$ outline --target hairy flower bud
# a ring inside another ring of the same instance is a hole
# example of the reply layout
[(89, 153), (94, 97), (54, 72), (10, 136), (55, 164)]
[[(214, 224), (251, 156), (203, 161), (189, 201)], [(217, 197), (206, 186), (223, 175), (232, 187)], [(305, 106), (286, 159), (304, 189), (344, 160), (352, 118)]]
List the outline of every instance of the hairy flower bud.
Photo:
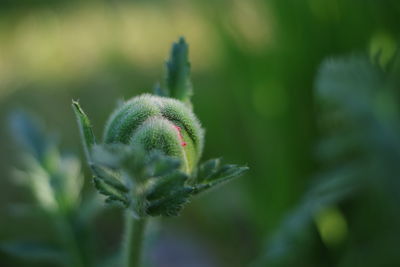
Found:
[(97, 143), (89, 119), (76, 100), (72, 104), (78, 123), (86, 157), (92, 170), (94, 184), (97, 190), (106, 197), (106, 203), (115, 204), (131, 210), (139, 218), (150, 216), (176, 216), (191, 197), (241, 175), (249, 169), (245, 166), (230, 164), (221, 165), (220, 159), (207, 160), (204, 164), (199, 164), (204, 142), (204, 132), (198, 120), (192, 111), (190, 99), (192, 92), (190, 77), (190, 64), (188, 60), (188, 46), (184, 39), (180, 38), (178, 42), (173, 44), (170, 57), (166, 64), (166, 78), (164, 87), (155, 87), (155, 95), (145, 94), (133, 98), (123, 104), (111, 114), (104, 131), (103, 142)]
[(203, 146), (203, 130), (198, 120), (192, 111), (183, 103), (175, 99), (147, 94), (144, 94), (133, 98), (126, 102), (111, 115), (105, 128), (104, 137), (104, 143), (108, 144), (119, 143), (136, 145), (144, 147), (146, 151), (157, 150), (161, 151), (167, 155), (179, 158), (182, 162), (182, 170), (189, 174), (193, 171), (197, 164), (202, 152)]

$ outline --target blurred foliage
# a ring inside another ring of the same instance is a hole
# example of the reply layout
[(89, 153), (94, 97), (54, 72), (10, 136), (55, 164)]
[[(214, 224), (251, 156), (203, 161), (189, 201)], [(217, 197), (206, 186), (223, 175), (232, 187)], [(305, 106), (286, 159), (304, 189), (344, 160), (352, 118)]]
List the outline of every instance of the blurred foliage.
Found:
[[(35, 111), (63, 136), (61, 146), (80, 151), (73, 115), (70, 110), (70, 100), (79, 95), (95, 125), (102, 125), (113, 108), (112, 99), (127, 98), (150, 89), (161, 71), (159, 64), (164, 58), (169, 45), (177, 36), (184, 35), (190, 44), (196, 113), (207, 129), (207, 142), (204, 158), (212, 158), (224, 151), (228, 161), (248, 163), (251, 168), (249, 176), (228, 186), (219, 195), (213, 192), (184, 211), (182, 219), (169, 219), (164, 233), (174, 233), (174, 238), (166, 237), (166, 244), (200, 243), (195, 249), (203, 253), (191, 253), (186, 250), (186, 255), (207, 255), (209, 266), (245, 266), (262, 253), (264, 240), (285, 240), (274, 250), (259, 259), (290, 267), (293, 259), (306, 259), (303, 264), (357, 266), (392, 266), (397, 263), (395, 254), (397, 230), (393, 228), (398, 219), (392, 208), (397, 203), (396, 186), (390, 184), (396, 181), (396, 138), (392, 136), (396, 131), (397, 88), (396, 67), (389, 67), (398, 47), (400, 11), (400, 2), (396, 0), (325, 0), (286, 0), (156, 1), (22, 1), (2, 1), (0, 8), (0, 107), (2, 116), (15, 106), (23, 106)], [(1, 222), (0, 239), (7, 240), (33, 232), (29, 229), (21, 231), (22, 222), (6, 209), (12, 203), (29, 200), (25, 193), (11, 184), (10, 166), (15, 166), (17, 152), (4, 129), (0, 134), (1, 150), (0, 211), (4, 218)], [(350, 131), (348, 125), (336, 125), (338, 131), (324, 128), (319, 121), (331, 121), (326, 118), (338, 105), (353, 128), (361, 127), (345, 140), (341, 131)], [(325, 195), (331, 198), (323, 208), (316, 210), (308, 204), (309, 199), (323, 189), (318, 188), (331, 176), (335, 193)], [(359, 176), (344, 168), (346, 161), (352, 167), (358, 157), (362, 158), (361, 171), (370, 171), (366, 179), (343, 179), (353, 189), (342, 193), (344, 185), (336, 177)], [(114, 245), (119, 219), (108, 215), (99, 226), (107, 234), (101, 242)], [(331, 66), (326, 62), (318, 75), (318, 68), (325, 59), (349, 55), (355, 52), (369, 56), (341, 59)], [(168, 266), (168, 255), (157, 253), (158, 266)], [(1, 266), (16, 266), (11, 258), (0, 255)], [(46, 236), (46, 229), (38, 221), (34, 229)], [(283, 252), (291, 254), (286, 263), (279, 260)], [(181, 266), (193, 266), (196, 260), (187, 259)], [(395, 91), (387, 94), (378, 90), (382, 86), (388, 91)], [(359, 149), (369, 142), (368, 151)], [(358, 74), (348, 75), (345, 71), (354, 71)], [(385, 68), (391, 68), (392, 79)], [(343, 174), (334, 175), (335, 168)], [(341, 155), (344, 150), (352, 155)]]
[[(93, 260), (94, 252), (89, 245), (92, 241), (90, 225), (100, 206), (94, 197), (83, 199), (81, 194), (83, 182), (83, 177), (81, 173), (81, 164), (79, 159), (71, 155), (62, 155), (59, 150), (53, 137), (46, 132), (39, 120), (21, 111), (16, 111), (9, 117), (13, 136), (22, 149), (22, 154), (23, 169), (16, 171), (14, 176), (15, 182), (28, 188), (34, 199), (34, 203), (26, 204), (20, 215), (23, 220), (37, 219), (44, 218), (48, 229), (52, 229), (57, 238), (55, 242), (39, 240), (24, 240), (25, 236), (15, 236), (18, 241), (12, 240), (0, 243), (0, 251), (7, 253), (21, 259), (30, 264), (37, 262), (41, 264), (47, 263), (59, 266), (89, 266)], [(22, 209), (12, 203), (10, 207), (16, 209)]]
[(371, 64), (367, 58), (358, 56), (342, 59), (328, 60), (322, 66), (316, 81), (317, 97), (319, 101), (318, 120), (321, 131), (321, 140), (315, 151), (321, 168), (314, 179), (313, 183), (301, 202), (278, 229), (265, 248), (265, 254), (256, 266), (358, 266), (361, 262), (363, 266), (396, 266), (400, 264), (400, 259), (397, 252), (397, 240), (392, 237), (400, 235), (397, 226), (400, 222), (400, 215), (397, 209), (400, 200), (398, 195), (399, 181), (398, 174), (400, 170), (397, 163), (400, 159), (400, 141), (398, 83), (398, 60), (391, 62), (390, 71), (384, 72), (381, 67)]

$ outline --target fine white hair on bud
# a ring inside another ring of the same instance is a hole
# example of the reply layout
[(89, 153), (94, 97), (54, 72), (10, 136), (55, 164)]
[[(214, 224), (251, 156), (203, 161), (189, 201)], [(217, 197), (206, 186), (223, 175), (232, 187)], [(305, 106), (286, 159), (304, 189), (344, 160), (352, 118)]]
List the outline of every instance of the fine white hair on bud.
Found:
[(155, 87), (155, 95), (149, 94), (144, 94), (134, 97), (120, 105), (110, 116), (105, 127), (102, 142), (97, 142), (89, 119), (77, 101), (73, 101), (72, 105), (75, 113), (80, 131), (86, 157), (93, 174), (93, 181), (97, 190), (106, 197), (106, 203), (115, 204), (130, 210), (139, 218), (150, 216), (176, 216), (191, 197), (213, 188), (245, 173), (249, 167), (232, 164), (221, 164), (220, 158), (209, 160), (202, 164), (198, 163), (202, 154), (204, 143), (204, 131), (199, 121), (193, 112), (190, 100), (192, 93), (192, 85), (190, 79), (190, 64), (188, 60), (188, 46), (183, 37), (172, 46), (170, 57), (166, 63), (166, 75), (164, 85)]
[(169, 156), (177, 157), (182, 160), (182, 167), (183, 171), (189, 174), (193, 171), (201, 156), (204, 142), (204, 131), (201, 126), (199, 121), (190, 108), (180, 101), (171, 98), (163, 97), (148, 94), (144, 94), (130, 99), (115, 111), (111, 115), (106, 125), (103, 138), (104, 143), (109, 144), (119, 143), (126, 144), (131, 144), (141, 146), (148, 151), (155, 150), (159, 150)]

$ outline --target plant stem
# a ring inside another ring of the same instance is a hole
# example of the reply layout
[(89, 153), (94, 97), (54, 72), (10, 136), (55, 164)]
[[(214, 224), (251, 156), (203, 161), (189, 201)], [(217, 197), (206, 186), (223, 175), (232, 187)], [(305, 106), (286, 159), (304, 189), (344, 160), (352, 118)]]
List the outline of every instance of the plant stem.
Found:
[(123, 255), (124, 259), (124, 267), (140, 267), (142, 258), (142, 249), (145, 229), (146, 223), (146, 219), (140, 218), (142, 219), (137, 219), (132, 216), (129, 212), (126, 212), (125, 217), (125, 227)]
[(80, 249), (78, 244), (78, 240), (76, 239), (76, 235), (68, 218), (63, 214), (59, 214), (58, 216), (54, 216), (53, 219), (58, 231), (60, 238), (68, 252), (71, 260), (71, 266), (77, 267), (81, 267), (85, 266), (82, 257)]

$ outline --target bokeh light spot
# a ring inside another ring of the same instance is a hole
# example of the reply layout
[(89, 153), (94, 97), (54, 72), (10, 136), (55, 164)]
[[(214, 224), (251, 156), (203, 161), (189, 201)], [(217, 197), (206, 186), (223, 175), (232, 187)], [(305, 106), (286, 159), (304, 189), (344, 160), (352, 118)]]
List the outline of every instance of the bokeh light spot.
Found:
[(335, 247), (340, 244), (344, 241), (347, 235), (348, 230), (346, 221), (343, 215), (340, 210), (336, 207), (329, 207), (323, 209), (316, 214), (315, 217), (316, 224), (322, 240), (329, 247)]
[(396, 51), (397, 44), (396, 42), (391, 35), (387, 34), (383, 32), (379, 32), (377, 33), (372, 36), (369, 46), (369, 53), (372, 60), (377, 60), (377, 62), (380, 66), (384, 67), (391, 60), (394, 55)]

